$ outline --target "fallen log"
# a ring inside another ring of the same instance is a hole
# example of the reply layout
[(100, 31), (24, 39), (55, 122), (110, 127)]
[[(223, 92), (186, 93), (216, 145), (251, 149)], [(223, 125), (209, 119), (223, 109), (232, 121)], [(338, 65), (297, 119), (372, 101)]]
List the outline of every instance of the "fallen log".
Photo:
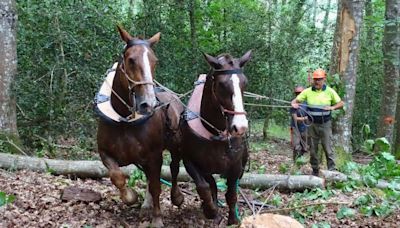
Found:
[[(108, 177), (108, 171), (101, 161), (79, 161), (59, 160), (33, 157), (0, 153), (0, 168), (10, 170), (30, 170), (38, 172), (48, 172), (57, 175), (64, 175), (72, 177), (89, 178), (99, 178)], [(323, 188), (325, 185), (325, 181), (330, 182), (342, 182), (347, 181), (347, 176), (340, 172), (326, 171), (321, 171), (323, 178), (307, 175), (285, 175), (259, 174), (245, 173), (240, 182), (241, 187), (253, 189), (267, 189), (273, 187), (283, 190), (298, 191), (315, 188)], [(181, 167), (179, 172), (178, 181), (192, 181), (191, 177), (187, 174), (185, 169)], [(162, 166), (161, 175), (162, 179), (171, 180), (171, 174), (168, 166)], [(130, 175), (133, 171), (139, 169), (133, 165), (120, 168), (125, 174)], [(377, 187), (384, 188), (388, 186), (388, 182), (379, 180), (380, 181)]]
[[(15, 170), (30, 170), (38, 172), (49, 172), (55, 175), (63, 175), (84, 178), (100, 178), (108, 176), (108, 171), (101, 161), (78, 161), (60, 160), (32, 157), (0, 153), (0, 168)], [(253, 174), (245, 173), (240, 182), (241, 187), (255, 189), (266, 189), (275, 186), (279, 189), (283, 189), (295, 191), (313, 188), (324, 188), (324, 181), (322, 178), (305, 175), (292, 176), (288, 175)], [(190, 181), (191, 179), (182, 166), (179, 173), (178, 181)], [(161, 177), (167, 180), (171, 180), (171, 174), (168, 166), (163, 166), (161, 172)], [(138, 168), (132, 164), (121, 168), (124, 173), (128, 175)]]

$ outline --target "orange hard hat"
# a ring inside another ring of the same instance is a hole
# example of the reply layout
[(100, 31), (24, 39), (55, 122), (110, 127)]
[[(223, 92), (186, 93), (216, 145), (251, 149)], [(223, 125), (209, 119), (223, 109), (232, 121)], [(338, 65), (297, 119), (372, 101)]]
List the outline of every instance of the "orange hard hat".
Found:
[(294, 90), (295, 93), (301, 93), (304, 89), (304, 87), (300, 86), (296, 86)]
[(324, 78), (326, 77), (326, 72), (322, 69), (318, 68), (320, 69), (316, 69), (313, 73), (313, 79)]

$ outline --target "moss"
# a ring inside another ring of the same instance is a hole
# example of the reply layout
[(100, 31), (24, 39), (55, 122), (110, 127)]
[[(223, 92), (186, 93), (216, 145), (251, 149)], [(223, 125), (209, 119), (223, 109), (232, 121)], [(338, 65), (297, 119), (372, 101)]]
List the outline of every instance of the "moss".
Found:
[(12, 134), (8, 132), (0, 132), (0, 152), (5, 153), (17, 154), (21, 154), (21, 150), (23, 147), (22, 143), (18, 135), (16, 134)]
[(352, 160), (352, 156), (351, 153), (348, 153), (344, 151), (342, 147), (335, 147), (336, 159), (336, 167), (339, 168), (339, 169), (345, 165), (345, 163)]

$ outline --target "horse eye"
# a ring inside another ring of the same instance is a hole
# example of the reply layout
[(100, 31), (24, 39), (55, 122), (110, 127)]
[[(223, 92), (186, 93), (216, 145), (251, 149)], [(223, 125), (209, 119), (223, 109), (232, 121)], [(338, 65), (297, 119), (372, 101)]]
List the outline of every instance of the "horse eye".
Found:
[(135, 59), (131, 58), (128, 59), (129, 64), (133, 65), (137, 64), (136, 63)]

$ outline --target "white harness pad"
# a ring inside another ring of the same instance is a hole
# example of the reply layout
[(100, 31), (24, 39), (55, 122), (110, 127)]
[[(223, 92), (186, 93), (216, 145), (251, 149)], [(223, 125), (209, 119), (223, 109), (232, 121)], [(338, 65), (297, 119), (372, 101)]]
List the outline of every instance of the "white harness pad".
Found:
[(118, 62), (114, 63), (111, 69), (109, 69), (106, 77), (100, 88), (99, 92), (96, 94), (95, 101), (95, 109), (98, 115), (102, 116), (100, 117), (105, 117), (115, 122), (133, 122), (144, 117), (144, 116), (136, 112), (134, 118), (130, 118), (130, 116), (126, 117), (123, 117), (117, 113), (114, 109), (111, 104), (111, 100), (112, 88), (115, 75), (117, 66), (118, 66)]

